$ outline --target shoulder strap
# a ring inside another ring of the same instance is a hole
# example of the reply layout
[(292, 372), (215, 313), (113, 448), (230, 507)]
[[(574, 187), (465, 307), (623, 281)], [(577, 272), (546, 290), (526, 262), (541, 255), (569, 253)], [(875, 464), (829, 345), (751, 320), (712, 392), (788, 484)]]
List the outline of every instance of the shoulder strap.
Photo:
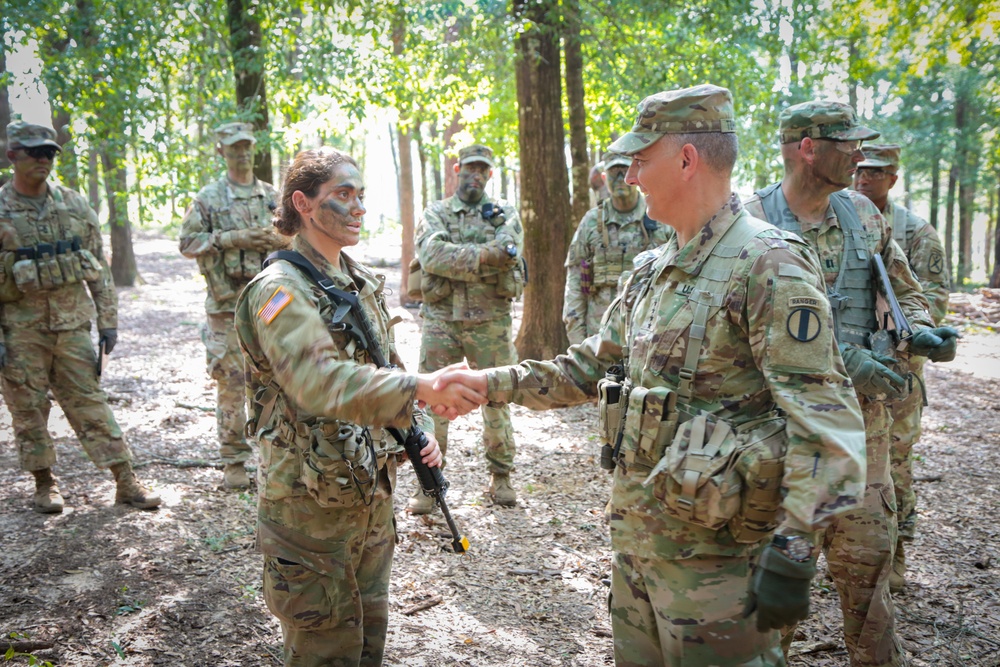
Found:
[(610, 243), (609, 234), (607, 229), (606, 210), (609, 200), (605, 199), (598, 204), (597, 219), (597, 226), (603, 240), (603, 244), (604, 248), (610, 248)]

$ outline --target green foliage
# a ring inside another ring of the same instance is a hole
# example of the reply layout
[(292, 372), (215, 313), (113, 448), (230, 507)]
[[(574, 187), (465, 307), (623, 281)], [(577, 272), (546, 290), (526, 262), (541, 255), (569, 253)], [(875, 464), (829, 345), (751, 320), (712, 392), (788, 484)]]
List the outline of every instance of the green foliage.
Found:
[[(17, 658), (27, 658), (27, 665), (42, 667), (54, 667), (52, 662), (39, 658), (31, 653), (17, 652), (13, 646), (9, 646), (3, 656), (4, 662), (9, 662)], [(8, 634), (9, 642), (23, 641), (31, 639), (28, 634), (14, 631)]]

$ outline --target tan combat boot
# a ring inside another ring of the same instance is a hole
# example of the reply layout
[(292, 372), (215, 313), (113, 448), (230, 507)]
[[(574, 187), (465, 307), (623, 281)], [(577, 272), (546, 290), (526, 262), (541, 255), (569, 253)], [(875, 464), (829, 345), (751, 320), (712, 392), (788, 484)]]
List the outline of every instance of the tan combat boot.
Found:
[(516, 505), (517, 499), (516, 493), (510, 482), (509, 474), (503, 473), (493, 473), (490, 489), (490, 494), (496, 504), (505, 507), (512, 507)]
[(251, 484), (244, 465), (241, 461), (240, 463), (234, 463), (226, 464), (224, 468), (224, 481), (223, 486), (227, 489), (246, 489)]
[(129, 462), (112, 465), (111, 470), (114, 476), (117, 488), (115, 502), (117, 504), (128, 504), (140, 509), (152, 509), (160, 506), (161, 500), (158, 494), (140, 485)]
[(50, 467), (32, 472), (36, 482), (36, 489), (34, 495), (34, 511), (41, 513), (61, 513), (64, 508), (64, 500), (57, 486), (57, 479), (52, 475)]
[(416, 515), (423, 515), (430, 514), (434, 508), (434, 499), (424, 494), (418, 484), (418, 486), (415, 492), (408, 502), (406, 509), (408, 513)]
[(906, 571), (905, 556), (903, 545), (903, 541), (899, 540), (897, 543), (891, 570), (889, 577), (889, 588), (891, 593), (897, 594), (902, 592), (905, 587), (905, 575)]

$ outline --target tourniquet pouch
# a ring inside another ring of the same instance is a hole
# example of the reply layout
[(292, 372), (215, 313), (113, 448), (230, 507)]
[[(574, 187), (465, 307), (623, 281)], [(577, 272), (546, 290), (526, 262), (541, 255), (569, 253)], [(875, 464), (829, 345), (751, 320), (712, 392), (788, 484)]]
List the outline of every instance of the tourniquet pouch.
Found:
[(622, 440), (621, 453), (628, 469), (642, 468), (650, 469), (661, 456), (666, 444), (672, 439), (677, 428), (678, 416), (676, 408), (677, 394), (671, 389), (662, 386), (653, 388), (635, 387), (629, 393)]
[(13, 253), (5, 253), (2, 263), (0, 263), (0, 303), (8, 303), (18, 301), (23, 297), (23, 293), (18, 288), (13, 275), (13, 268), (15, 261), (15, 257)]
[(236, 248), (229, 248), (224, 250), (222, 254), (223, 258), (223, 267), (225, 275), (230, 278), (241, 281), (243, 277), (243, 270), (242, 253), (240, 249)]
[(408, 265), (408, 275), (406, 288), (408, 298), (415, 300), (423, 300), (423, 295), (421, 290), (422, 280), (422, 269), (418, 258), (413, 258)]
[(11, 272), (17, 288), (24, 293), (30, 293), (40, 290), (41, 288), (37, 266), (35, 260), (31, 259), (23, 259), (13, 263)]
[(729, 529), (736, 542), (751, 544), (764, 540), (775, 529), (782, 518), (779, 512), (782, 500), (782, 482), (784, 474), (784, 462), (787, 451), (786, 419), (773, 412), (763, 417), (738, 427), (739, 453), (735, 469), (742, 481), (743, 489), (741, 493), (739, 512), (729, 521)]
[(429, 273), (421, 270), (420, 274), (421, 278), (421, 289), (423, 301), (429, 304), (436, 303), (450, 296), (452, 292), (452, 288), (450, 280), (441, 276)]
[(667, 513), (685, 522), (715, 530), (724, 526), (740, 509), (742, 481), (735, 466), (738, 454), (738, 436), (728, 423), (704, 412), (679, 426), (671, 445), (644, 481), (644, 485), (653, 484), (653, 495), (662, 502)]
[(244, 282), (252, 279), (262, 270), (262, 254), (256, 251), (244, 250), (242, 253), (242, 278)]
[(74, 284), (82, 281), (82, 268), (79, 259), (72, 252), (58, 253), (56, 258), (66, 284)]
[(377, 482), (378, 464), (370, 439), (361, 427), (337, 422), (319, 424), (311, 429), (303, 467), (301, 480), (316, 503), (324, 507), (350, 507), (370, 497)]
[(90, 282), (102, 280), (102, 266), (95, 256), (87, 248), (82, 248), (76, 252), (81, 265), (82, 274), (84, 281)]
[(625, 413), (626, 399), (623, 384), (606, 377), (598, 381), (597, 388), (599, 400), (599, 416), (598, 430), (601, 443), (616, 444), (619, 431), (622, 427), (621, 420)]

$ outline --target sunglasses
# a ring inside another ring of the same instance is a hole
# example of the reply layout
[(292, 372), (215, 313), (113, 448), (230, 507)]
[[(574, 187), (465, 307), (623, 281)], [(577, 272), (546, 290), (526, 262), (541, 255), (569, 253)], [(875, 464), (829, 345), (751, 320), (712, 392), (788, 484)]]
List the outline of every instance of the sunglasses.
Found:
[(873, 181), (877, 182), (886, 179), (889, 175), (889, 173), (881, 169), (873, 168), (861, 168), (856, 173), (856, 177), (858, 181)]
[(834, 139), (822, 138), (819, 140), (830, 142), (832, 143), (834, 148), (840, 152), (848, 155), (852, 155), (861, 149), (861, 140), (849, 140), (845, 141)]
[(39, 159), (44, 158), (49, 160), (53, 160), (55, 156), (60, 150), (51, 146), (41, 146), (39, 147), (28, 147), (23, 149), (28, 156), (34, 159)]

